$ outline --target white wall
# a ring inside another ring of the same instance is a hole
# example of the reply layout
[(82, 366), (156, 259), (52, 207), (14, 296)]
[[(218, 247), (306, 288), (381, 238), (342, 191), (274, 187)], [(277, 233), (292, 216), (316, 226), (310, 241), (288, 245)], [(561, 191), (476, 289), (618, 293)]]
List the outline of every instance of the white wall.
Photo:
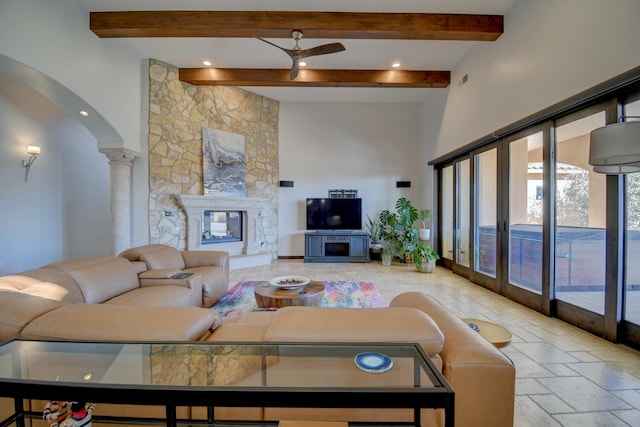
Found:
[[(96, 141), (83, 127), (76, 123), (55, 104), (24, 85), (0, 74), (0, 183), (0, 198), (2, 209), (0, 213), (0, 275), (11, 274), (61, 260), (108, 253), (110, 248), (109, 173), (107, 158), (96, 151)], [(41, 155), (34, 161), (26, 183), (22, 160), (28, 158), (26, 148), (29, 144), (41, 146)]]
[[(449, 90), (430, 94), (421, 105), (423, 162), (428, 162), (548, 107), (640, 65), (640, 27), (636, 24), (640, 13), (640, 0), (603, 1), (599, 0), (520, 0), (506, 13), (504, 34), (495, 42), (477, 44), (452, 72)], [(429, 167), (424, 178), (424, 188), (433, 190), (434, 184), (433, 171)], [(466, 73), (468, 80), (464, 85), (458, 84)], [(427, 207), (432, 208), (435, 204), (426, 199)]]
[(0, 4), (0, 53), (25, 64), (47, 75), (72, 91), (94, 108), (115, 128), (124, 141), (124, 147), (139, 151), (142, 121), (142, 64), (140, 56), (98, 38), (88, 30), (89, 16), (76, 0), (3, 0)]
[(435, 91), (425, 98), (420, 107), (420, 138), (421, 142), (420, 159), (422, 172), (421, 199), (421, 206), (431, 210), (430, 227), (432, 231), (431, 243), (435, 241), (435, 227), (433, 222), (436, 214), (435, 210), (434, 195), (436, 192), (433, 166), (428, 166), (428, 162), (433, 159), (432, 152), (433, 148), (437, 145), (440, 135), (444, 110), (447, 100), (449, 89), (445, 90)]
[[(89, 15), (76, 0), (1, 0), (0, 5), (0, 53), (24, 64), (50, 77), (75, 94), (100, 114), (116, 131), (121, 139), (113, 141), (100, 140), (100, 147), (124, 147), (144, 154), (134, 162), (132, 177), (132, 246), (148, 243), (148, 180), (147, 145), (146, 77), (146, 59), (140, 57), (138, 53), (114, 46), (114, 43), (100, 39), (88, 30)], [(98, 154), (98, 146), (95, 142), (92, 146), (94, 154)]]
[[(448, 98), (445, 104), (440, 135), (436, 143), (430, 146), (429, 158), (436, 158), (521, 119), (640, 65), (640, 27), (636, 24), (640, 13), (640, 0), (615, 0), (611, 1), (593, 0), (519, 0), (505, 16), (505, 32), (496, 42), (478, 44), (453, 71)], [(469, 81), (461, 87), (458, 83), (466, 73)]]
[[(359, 197), (363, 199), (363, 221), (369, 214), (372, 218), (384, 209), (394, 209), (395, 199), (404, 196), (417, 201), (421, 191), (420, 179), (423, 173), (419, 155), (420, 150), (419, 137), (420, 130), (418, 104), (334, 104), (312, 103), (281, 103), (279, 128), (280, 180), (294, 180), (294, 188), (279, 188), (279, 256), (304, 256), (304, 234), (306, 223), (305, 201), (307, 197), (326, 197), (328, 189), (357, 189)], [(396, 188), (396, 181), (411, 181), (411, 188)]]

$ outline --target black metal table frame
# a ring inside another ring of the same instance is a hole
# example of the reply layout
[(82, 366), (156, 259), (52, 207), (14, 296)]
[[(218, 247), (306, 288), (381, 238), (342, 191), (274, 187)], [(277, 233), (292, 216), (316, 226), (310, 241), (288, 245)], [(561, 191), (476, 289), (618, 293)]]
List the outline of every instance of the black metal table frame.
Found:
[[(201, 423), (205, 420), (177, 420), (176, 408), (180, 406), (208, 407), (207, 425), (219, 424), (214, 418), (213, 406), (228, 407), (369, 408), (402, 408), (414, 410), (414, 422), (401, 424), (421, 426), (421, 408), (445, 409), (445, 427), (454, 427), (455, 393), (444, 377), (418, 344), (315, 343), (227, 342), (204, 343), (200, 342), (106, 342), (110, 344), (219, 345), (299, 348), (312, 347), (349, 348), (358, 347), (365, 351), (385, 351), (393, 353), (393, 347), (414, 347), (419, 357), (414, 358), (415, 388), (387, 388), (275, 387), (271, 386), (255, 387), (154, 385), (111, 384), (22, 380), (0, 378), (0, 397), (14, 398), (15, 413), (0, 422), (0, 427), (6, 427), (15, 422), (17, 427), (25, 427), (24, 417), (35, 417), (36, 413), (24, 411), (23, 399), (50, 400), (51, 396), (64, 396), (69, 400), (80, 400), (98, 403), (166, 406), (166, 426), (176, 427), (178, 421), (193, 424)], [(160, 419), (130, 417), (95, 417), (96, 421), (105, 420), (136, 422), (143, 424), (158, 423)], [(419, 388), (420, 364), (437, 388)], [(24, 340), (16, 339), (0, 345), (0, 355), (6, 354), (6, 345), (13, 341), (27, 341), (60, 342), (53, 340)], [(81, 341), (90, 344), (100, 344), (101, 342)], [(389, 423), (380, 421), (380, 426)], [(259, 421), (264, 425), (270, 421)]]

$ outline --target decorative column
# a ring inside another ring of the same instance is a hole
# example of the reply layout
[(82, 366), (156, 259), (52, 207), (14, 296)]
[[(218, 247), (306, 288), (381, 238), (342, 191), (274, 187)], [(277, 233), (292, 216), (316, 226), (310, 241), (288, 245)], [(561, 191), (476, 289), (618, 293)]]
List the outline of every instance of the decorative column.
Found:
[(110, 198), (111, 220), (111, 251), (114, 256), (129, 248), (131, 244), (131, 173), (133, 162), (139, 154), (132, 150), (124, 148), (102, 148), (98, 150), (109, 158), (110, 172)]

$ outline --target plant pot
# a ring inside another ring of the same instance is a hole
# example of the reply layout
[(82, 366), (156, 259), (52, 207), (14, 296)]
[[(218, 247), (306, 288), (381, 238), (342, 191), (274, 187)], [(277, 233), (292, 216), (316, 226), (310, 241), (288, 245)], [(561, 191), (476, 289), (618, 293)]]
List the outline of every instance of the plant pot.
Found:
[(393, 261), (394, 254), (392, 250), (382, 248), (381, 254), (382, 264), (386, 266), (390, 266), (392, 263), (392, 259)]
[(436, 262), (435, 260), (429, 260), (425, 258), (422, 258), (421, 261), (420, 266), (415, 269), (418, 271), (424, 273), (431, 273), (435, 270)]
[(371, 241), (370, 244), (370, 249), (374, 252), (380, 252), (382, 248), (382, 243), (378, 241), (374, 242), (375, 241)]
[(430, 229), (422, 228), (420, 229), (419, 230), (419, 239), (422, 240), (430, 240)]

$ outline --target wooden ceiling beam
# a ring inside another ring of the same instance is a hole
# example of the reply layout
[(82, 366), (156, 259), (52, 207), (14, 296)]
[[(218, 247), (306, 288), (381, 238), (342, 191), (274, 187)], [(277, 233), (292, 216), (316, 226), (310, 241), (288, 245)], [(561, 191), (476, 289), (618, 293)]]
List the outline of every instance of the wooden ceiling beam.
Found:
[(447, 88), (450, 83), (450, 71), (372, 70), (301, 69), (297, 78), (293, 80), (289, 79), (290, 69), (249, 69), (227, 68), (179, 68), (179, 80), (195, 85), (228, 86), (263, 86), (286, 87), (379, 87), (402, 88)]
[(270, 11), (119, 11), (115, 12), (90, 12), (90, 29), (98, 36), (104, 38), (145, 37), (235, 37), (290, 38), (292, 29), (302, 30), (306, 38), (331, 39), (389, 39), (495, 41), (503, 32), (503, 15), (409, 13), (310, 12)]

